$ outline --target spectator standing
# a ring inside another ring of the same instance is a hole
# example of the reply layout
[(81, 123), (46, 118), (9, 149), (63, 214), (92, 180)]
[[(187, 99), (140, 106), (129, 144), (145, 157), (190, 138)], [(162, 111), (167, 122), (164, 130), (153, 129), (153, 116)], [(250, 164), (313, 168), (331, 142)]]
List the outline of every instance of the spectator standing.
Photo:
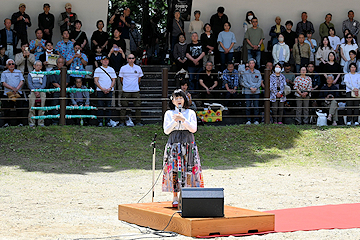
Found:
[(38, 26), (43, 32), (43, 38), (44, 40), (52, 42), (53, 29), (54, 27), (55, 19), (54, 15), (49, 12), (50, 10), (50, 5), (47, 3), (46, 2), (43, 6), (44, 13), (39, 14), (38, 19)]
[(312, 34), (310, 31), (306, 33), (306, 37), (307, 36), (304, 42), (308, 44), (310, 47), (310, 56), (309, 61), (314, 63), (315, 59), (314, 55), (315, 55), (317, 47), (317, 43), (315, 39), (312, 38)]
[(83, 23), (79, 20), (76, 20), (74, 23), (75, 28), (73, 29), (75, 30), (70, 33), (70, 40), (73, 42), (74, 46), (77, 45), (79, 45), (84, 52), (88, 50), (89, 50), (88, 38), (85, 32), (81, 30), (82, 24)]
[(333, 84), (334, 80), (334, 76), (330, 74), (327, 77), (327, 84), (324, 85), (321, 89), (321, 91), (319, 97), (324, 100), (323, 102), (323, 106), (327, 108), (329, 108), (329, 114), (327, 119), (330, 121), (333, 121), (332, 125), (335, 126), (337, 125), (338, 117), (338, 104), (336, 100), (336, 98), (340, 97), (338, 90), (340, 90)]
[(116, 28), (113, 33), (113, 39), (110, 39), (108, 42), (108, 49), (110, 49), (114, 47), (116, 51), (117, 50), (122, 49), (125, 53), (126, 48), (126, 44), (124, 39), (121, 38), (121, 30), (120, 28)]
[(29, 45), (30, 52), (34, 54), (35, 56), (35, 60), (39, 60), (39, 56), (43, 54), (45, 52), (46, 46), (46, 40), (43, 39), (43, 33), (41, 29), (36, 29), (35, 31), (36, 39), (32, 40)]
[[(359, 118), (359, 112), (360, 114), (359, 107), (360, 101), (358, 97), (359, 96), (360, 80), (360, 74), (356, 73), (357, 69), (357, 67), (355, 63), (351, 63), (350, 66), (350, 71), (349, 73), (345, 75), (344, 81), (346, 85), (346, 98), (348, 99), (346, 102), (347, 110), (347, 114), (346, 125), (350, 126), (352, 123), (352, 121), (355, 126), (358, 126), (360, 121)], [(353, 97), (352, 95), (352, 91), (354, 95)], [(355, 115), (356, 116), (351, 116), (351, 115)]]
[(300, 72), (300, 68), (305, 66), (309, 63), (310, 55), (311, 52), (309, 44), (305, 43), (305, 37), (303, 33), (302, 33), (298, 35), (298, 40), (297, 44), (294, 44), (293, 47), (293, 55), (295, 60), (296, 68), (296, 72)]
[(19, 69), (25, 77), (25, 75), (26, 75), (33, 70), (33, 66), (35, 62), (35, 55), (31, 53), (30, 52), (28, 43), (23, 43), (21, 47), (21, 52), (15, 55), (15, 64), (17, 65), (17, 69)]
[(224, 30), (224, 24), (229, 21), (228, 18), (228, 16), (224, 13), (225, 9), (224, 7), (220, 6), (217, 10), (217, 11), (218, 12), (211, 16), (210, 20), (210, 24), (212, 28), (213, 33), (216, 39), (217, 39), (218, 36), (220, 32)]
[(16, 31), (12, 30), (11, 27), (12, 24), (11, 19), (7, 18), (4, 21), (5, 28), (1, 30), (0, 31), (0, 42), (3, 47), (5, 47), (5, 53), (10, 59), (14, 59), (16, 52), (17, 39), (17, 35)]
[(330, 27), (329, 31), (329, 35), (328, 37), (330, 44), (330, 45), (334, 51), (338, 54), (339, 53), (339, 49), (341, 44), (341, 40), (340, 39), (336, 34), (335, 28), (331, 27)]
[(354, 18), (354, 11), (350, 10), (348, 13), (348, 19), (343, 21), (342, 25), (342, 29), (343, 33), (347, 28), (349, 30), (352, 35), (353, 35), (355, 40), (357, 41), (357, 36), (359, 32), (360, 28), (360, 23), (356, 20)]
[(278, 15), (275, 19), (275, 25), (271, 27), (269, 34), (271, 38), (271, 42), (272, 46), (273, 46), (278, 43), (278, 38), (279, 34), (284, 33), (282, 32), (286, 31), (285, 27), (282, 25), (281, 24), (281, 19)]
[(211, 25), (208, 23), (206, 23), (204, 27), (204, 32), (205, 33), (201, 34), (200, 41), (203, 45), (203, 49), (205, 50), (205, 55), (203, 59), (204, 67), (205, 69), (205, 66), (206, 62), (211, 61), (213, 64), (214, 62), (214, 56), (215, 48), (217, 45), (217, 40), (214, 35), (211, 31)]
[(20, 3), (19, 6), (19, 11), (13, 14), (11, 18), (12, 25), (13, 23), (14, 25), (14, 30), (16, 31), (18, 40), (21, 40), (21, 44), (26, 43), (28, 42), (27, 27), (31, 27), (31, 20), (29, 15), (25, 13), (26, 6), (24, 3)]
[(310, 77), (306, 75), (306, 67), (301, 67), (300, 71), (301, 75), (296, 77), (294, 83), (294, 87), (296, 99), (296, 106), (297, 104), (296, 112), (296, 116), (295, 120), (297, 125), (301, 125), (302, 123), (302, 118), (304, 124), (308, 124), (309, 122), (309, 116), (308, 118), (309, 112), (309, 100), (311, 95), (312, 85), (312, 81)]
[(306, 34), (307, 32), (311, 32), (313, 34), (315, 31), (312, 22), (308, 21), (307, 19), (308, 17), (307, 12), (302, 12), (301, 19), (303, 20), (301, 21), (297, 24), (296, 31), (297, 35), (302, 34), (300, 33)]
[(179, 37), (179, 42), (175, 44), (173, 54), (174, 59), (177, 67), (177, 71), (179, 71), (182, 69), (187, 70), (187, 60), (188, 60), (186, 56), (187, 43), (185, 42), (185, 38), (184, 34), (180, 34)]
[[(244, 31), (244, 35), (245, 35), (248, 29), (253, 27), (252, 23), (251, 22), (252, 18), (255, 17), (255, 13), (254, 15), (253, 11), (249, 11), (246, 13), (246, 17), (245, 20), (243, 24)], [(248, 60), (247, 42), (246, 40), (244, 36), (242, 50), (242, 55), (241, 59), (242, 59), (244, 63), (245, 61), (247, 64)]]
[(113, 29), (120, 28), (121, 30), (121, 38), (125, 40), (126, 45), (125, 52), (126, 55), (129, 55), (131, 51), (130, 50), (130, 38), (129, 31), (131, 24), (132, 19), (130, 17), (131, 10), (128, 7), (124, 7), (123, 12), (120, 14), (116, 14), (112, 16), (109, 22), (111, 24), (112, 24)]
[[(1, 78), (1, 73), (5, 70), (6, 66), (6, 62), (9, 58), (5, 53), (5, 48), (4, 46), (0, 46), (0, 80)], [(1, 86), (0, 88), (1, 90)]]
[(354, 50), (357, 54), (358, 46), (354, 41), (353, 35), (350, 32), (347, 36), (346, 34), (346, 42), (347, 43), (341, 44), (340, 48), (341, 60), (340, 65), (343, 66), (344, 66), (346, 62), (350, 60), (350, 58), (349, 54), (351, 50)]
[(70, 34), (75, 28), (74, 24), (77, 19), (78, 19), (77, 14), (72, 12), (72, 6), (70, 3), (66, 3), (65, 6), (65, 12), (62, 12), (59, 16), (58, 20), (58, 24), (60, 27), (60, 32), (63, 33), (66, 29), (69, 33)]
[(293, 55), (293, 47), (297, 41), (297, 36), (296, 32), (292, 31), (293, 23), (292, 21), (288, 20), (285, 24), (286, 29), (287, 30), (282, 33), (284, 37), (285, 44), (289, 46), (290, 50), (290, 56), (289, 63), (294, 66), (295, 62)]
[(169, 32), (171, 33), (171, 51), (173, 52), (175, 44), (178, 42), (178, 37), (180, 34), (184, 34), (185, 37), (184, 25), (184, 21), (181, 18), (180, 11), (175, 11), (174, 13), (174, 17), (170, 26)]
[(99, 98), (98, 103), (98, 116), (99, 127), (103, 127), (103, 121), (104, 111), (106, 116), (105, 123), (107, 126), (111, 126), (110, 121), (111, 111), (110, 106), (111, 108), (111, 100), (114, 89), (115, 82), (116, 76), (115, 71), (112, 67), (108, 66), (109, 64), (109, 59), (106, 55), (101, 59), (102, 66), (95, 69), (94, 76), (94, 81), (97, 88), (97, 97)]
[[(89, 106), (90, 104), (90, 99), (89, 92), (71, 92), (70, 95), (71, 104), (76, 107), (79, 106)], [(82, 84), (82, 78), (76, 78), (75, 81), (75, 85), (71, 88), (86, 89), (88, 88)], [(86, 115), (87, 110), (74, 110), (73, 113), (75, 115)], [(83, 119), (78, 118), (77, 117), (76, 122), (77, 125), (81, 124), (81, 120)], [(82, 121), (84, 121), (83, 125), (88, 125), (88, 122), (86, 118)]]
[[(24, 95), (22, 91), (23, 86), (25, 81), (23, 75), (20, 70), (15, 69), (15, 63), (13, 59), (7, 59), (6, 64), (7, 70), (4, 71), (1, 76), (1, 82), (4, 88), (4, 96), (9, 98), (2, 101), (2, 108), (4, 108), (4, 117), (10, 117), (10, 109), (17, 108), (15, 109), (21, 108), (25, 105), (23, 100), (16, 100), (16, 98), (24, 98)], [(17, 116), (22, 117), (26, 117), (26, 113), (24, 110), (17, 110)], [(25, 121), (26, 120), (22, 119), (17, 121), (16, 125), (23, 126), (25, 125)], [(4, 127), (10, 126), (8, 119), (4, 119)], [(19, 112), (20, 111), (20, 115)]]
[(227, 63), (231, 62), (233, 58), (233, 54), (234, 50), (233, 47), (236, 42), (235, 34), (234, 33), (230, 31), (231, 26), (232, 25), (228, 22), (224, 24), (224, 31), (220, 32), (218, 36), (217, 42), (219, 43), (220, 58), (221, 66), (221, 70), (225, 70), (226, 66), (225, 63)]
[(190, 86), (189, 85), (190, 90), (197, 90), (198, 88), (198, 81), (199, 77), (198, 73), (200, 73), (203, 69), (203, 60), (202, 60), (205, 55), (205, 53), (202, 45), (198, 40), (198, 34), (194, 32), (191, 36), (192, 43), (191, 41), (191, 43), (187, 45), (186, 56), (188, 59), (188, 69), (190, 76), (189, 80)]
[(199, 34), (197, 35), (201, 35), (204, 31), (204, 23), (200, 19), (201, 12), (198, 10), (197, 9), (194, 13), (195, 20), (191, 21), (189, 27), (188, 32), (191, 34), (195, 32)]
[[(120, 71), (121, 68), (124, 64), (126, 60), (125, 54), (122, 48), (112, 47), (108, 55), (110, 65), (115, 71), (117, 76)], [(117, 90), (113, 92), (111, 106), (115, 107), (116, 103), (116, 96), (117, 98), (117, 104), (120, 108), (121, 104), (122, 88), (122, 84), (119, 77), (117, 77), (115, 82), (114, 89), (116, 89)]]
[(213, 64), (211, 61), (207, 61), (205, 65), (205, 69), (200, 76), (199, 83), (202, 88), (201, 87), (202, 92), (200, 92), (200, 97), (203, 99), (208, 99), (215, 98), (215, 94), (213, 90), (218, 86), (218, 78), (217, 73), (213, 68)]
[[(46, 52), (39, 56), (39, 60), (43, 63), (43, 70), (48, 71), (50, 71), (55, 65), (50, 64), (48, 60), (49, 56), (53, 55), (54, 54), (53, 49), (53, 43), (51, 42), (47, 42), (46, 45)], [(49, 80), (48, 83), (50, 83)]]
[(319, 34), (321, 38), (326, 37), (324, 36), (329, 36), (329, 32), (330, 28), (334, 28), (334, 24), (332, 23), (331, 22), (332, 18), (332, 14), (330, 13), (329, 13), (325, 16), (325, 20), (324, 22), (320, 24), (319, 29)]
[[(30, 91), (29, 98), (29, 116), (28, 114), (29, 127), (35, 127), (35, 123), (36, 123), (35, 119), (31, 118), (35, 116), (35, 110), (32, 109), (35, 105), (36, 100), (40, 98), (41, 103), (41, 107), (45, 107), (46, 96), (46, 92), (34, 92), (31, 90), (38, 89), (45, 89), (46, 87), (46, 82), (47, 80), (46, 75), (38, 73), (36, 72), (40, 72), (42, 68), (42, 64), (40, 60), (36, 60), (34, 64), (34, 72), (29, 73), (28, 76), (28, 85), (31, 92)], [(44, 119), (38, 119), (38, 126), (44, 127)], [(43, 110), (38, 110), (38, 114), (39, 116), (43, 116), (45, 111)]]
[(275, 72), (270, 75), (270, 100), (272, 103), (272, 109), (274, 121), (274, 124), (283, 124), (282, 121), (283, 118), (284, 104), (286, 102), (286, 98), (285, 93), (284, 94), (286, 84), (286, 80), (285, 76), (282, 74), (281, 75), (282, 65), (278, 63), (276, 65), (275, 63), (273, 70)]
[(245, 34), (245, 38), (247, 42), (248, 59), (256, 59), (256, 64), (258, 69), (260, 69), (261, 51), (260, 51), (264, 38), (264, 34), (262, 29), (258, 27), (258, 19), (254, 16), (251, 21), (253, 26), (253, 27), (248, 29)]
[(91, 40), (92, 45), (91, 49), (96, 49), (97, 46), (100, 46), (101, 50), (102, 51), (106, 51), (107, 53), (107, 48), (109, 36), (109, 34), (103, 30), (104, 26), (104, 24), (103, 20), (98, 20), (96, 24), (96, 28), (97, 26), (98, 30), (94, 31), (92, 35)]
[(64, 39), (60, 41), (56, 44), (55, 51), (56, 53), (61, 56), (65, 59), (66, 59), (67, 55), (69, 55), (72, 51), (73, 53), (74, 46), (72, 41), (70, 41), (69, 36), (70, 38), (69, 32), (68, 30), (64, 30), (62, 33), (62, 38)]
[(272, 51), (272, 55), (274, 60), (274, 64), (279, 63), (282, 65), (286, 62), (289, 62), (290, 56), (290, 50), (288, 45), (284, 43), (285, 38), (284, 38), (283, 34), (279, 34), (278, 37), (278, 43), (274, 45)]
[[(79, 44), (75, 44), (74, 49), (74, 51), (68, 54), (66, 60), (66, 65), (69, 66), (70, 66), (70, 70), (74, 70), (85, 71), (85, 67), (87, 64), (88, 60), (87, 56), (83, 53), (81, 53), (81, 47)], [(77, 77), (85, 78), (85, 75), (70, 75), (70, 77), (76, 78)]]
[(135, 56), (131, 53), (127, 58), (128, 64), (122, 67), (119, 74), (120, 79), (123, 85), (123, 92), (121, 104), (122, 108), (120, 112), (120, 126), (124, 126), (125, 121), (126, 109), (128, 106), (129, 102), (128, 98), (134, 98), (138, 100), (133, 100), (134, 107), (136, 107), (135, 113), (136, 117), (136, 125), (140, 126), (144, 125), (141, 122), (141, 110), (139, 109), (141, 105), (140, 94), (140, 90), (139, 86), (143, 73), (141, 67), (134, 64), (135, 60)]
[(234, 63), (230, 62), (227, 64), (227, 68), (223, 71), (223, 75), (222, 84), (223, 84), (222, 89), (226, 90), (225, 97), (226, 101), (224, 102), (225, 106), (236, 106), (238, 102), (232, 101), (229, 105), (229, 99), (233, 98), (234, 99), (238, 98), (238, 93), (237, 93), (239, 86), (239, 72), (235, 69), (234, 68)]
[(243, 82), (244, 90), (246, 101), (246, 110), (247, 120), (246, 124), (250, 126), (252, 119), (250, 116), (252, 111), (251, 110), (252, 104), (253, 106), (253, 112), (255, 116), (253, 119), (255, 125), (259, 124), (259, 103), (260, 91), (259, 89), (261, 85), (262, 77), (261, 79), (261, 74), (259, 70), (255, 69), (255, 60), (253, 59), (249, 59), (248, 64), (249, 62), (249, 69), (244, 72), (243, 77)]
[(136, 25), (134, 21), (131, 21), (131, 26), (129, 31), (130, 39), (130, 47), (131, 53), (135, 55), (135, 56), (139, 56), (140, 45), (141, 41), (141, 35), (137, 28), (136, 29)]

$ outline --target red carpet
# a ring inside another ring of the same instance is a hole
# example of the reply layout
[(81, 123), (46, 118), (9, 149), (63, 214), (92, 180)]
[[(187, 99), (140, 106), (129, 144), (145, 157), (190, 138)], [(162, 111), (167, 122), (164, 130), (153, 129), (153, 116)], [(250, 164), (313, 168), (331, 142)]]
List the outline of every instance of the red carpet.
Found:
[[(267, 211), (266, 212), (275, 214), (275, 232), (282, 232), (305, 231), (324, 229), (341, 229), (360, 228), (360, 203), (356, 203), (354, 204), (328, 205), (322, 206), (315, 206), (298, 208)], [(254, 234), (234, 234), (231, 236), (241, 236), (252, 235)], [(212, 237), (221, 237), (218, 235), (216, 236), (199, 236), (200, 238), (205, 237), (205, 238)], [(264, 232), (262, 233), (254, 233), (257, 234), (265, 234), (270, 232)]]

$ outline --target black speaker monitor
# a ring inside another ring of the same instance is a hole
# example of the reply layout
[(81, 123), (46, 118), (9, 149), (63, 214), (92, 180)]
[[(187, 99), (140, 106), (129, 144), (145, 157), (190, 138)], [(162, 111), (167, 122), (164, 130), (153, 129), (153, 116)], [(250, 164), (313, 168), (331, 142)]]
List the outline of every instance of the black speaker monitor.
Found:
[(200, 218), (205, 217), (224, 217), (224, 188), (182, 188), (180, 193), (180, 197), (179, 208), (181, 211), (181, 216), (184, 217)]

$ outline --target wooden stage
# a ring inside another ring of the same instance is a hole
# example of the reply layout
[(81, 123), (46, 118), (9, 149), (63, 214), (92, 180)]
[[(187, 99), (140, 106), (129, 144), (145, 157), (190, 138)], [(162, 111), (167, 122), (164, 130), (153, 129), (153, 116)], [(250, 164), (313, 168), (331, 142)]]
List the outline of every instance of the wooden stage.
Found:
[(176, 232), (183, 235), (192, 237), (201, 236), (236, 234), (273, 231), (275, 226), (275, 215), (270, 213), (266, 213), (250, 210), (233, 207), (229, 206), (225, 206), (224, 210), (225, 216), (217, 218), (182, 218), (179, 213), (174, 213), (179, 210), (171, 207), (171, 202), (156, 202), (152, 203), (124, 204), (119, 206), (118, 216), (120, 220), (135, 224), (140, 226), (149, 227), (158, 230), (163, 230), (168, 223), (172, 215), (175, 214), (165, 231), (169, 231)]

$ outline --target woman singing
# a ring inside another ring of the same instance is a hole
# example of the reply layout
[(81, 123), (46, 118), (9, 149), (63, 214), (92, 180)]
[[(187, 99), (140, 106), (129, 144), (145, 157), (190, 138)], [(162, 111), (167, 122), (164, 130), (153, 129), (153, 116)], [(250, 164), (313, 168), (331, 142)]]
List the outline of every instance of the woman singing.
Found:
[(182, 90), (178, 89), (171, 95), (169, 105), (171, 109), (165, 112), (163, 128), (165, 133), (170, 135), (167, 143), (165, 147), (164, 157), (162, 190), (165, 192), (173, 192), (173, 198), (172, 207), (178, 207), (178, 193), (182, 187), (204, 187), (203, 177), (200, 160), (196, 143), (195, 142), (193, 133), (197, 132), (197, 121), (195, 112), (189, 109), (189, 103), (185, 94)]

